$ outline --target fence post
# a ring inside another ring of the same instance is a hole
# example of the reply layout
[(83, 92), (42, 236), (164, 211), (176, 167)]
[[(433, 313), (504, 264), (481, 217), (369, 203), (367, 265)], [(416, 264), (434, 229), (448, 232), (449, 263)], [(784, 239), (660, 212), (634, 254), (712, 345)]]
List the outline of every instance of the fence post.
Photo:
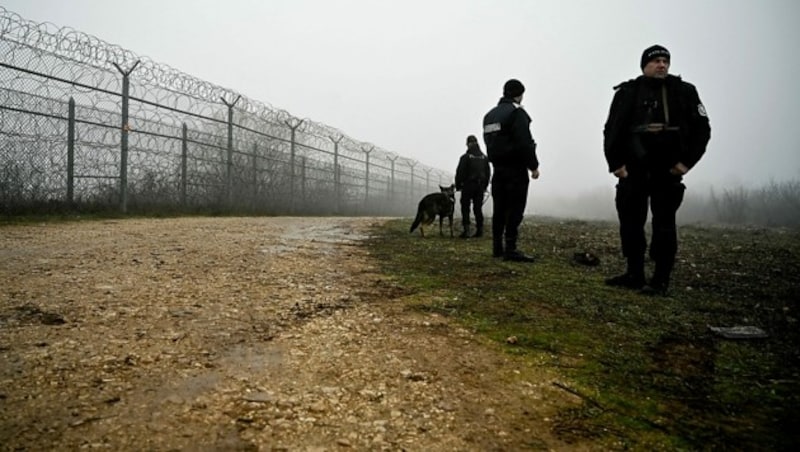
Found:
[(307, 199), (306, 198), (306, 158), (304, 155), (301, 159), (301, 200), (304, 208), (306, 208)]
[(426, 174), (426, 192), (428, 192), (432, 191), (430, 184), (430, 174), (432, 169), (430, 168), (424, 168), (423, 170)]
[(286, 119), (285, 123), (291, 130), (290, 153), (290, 195), (291, 211), (294, 212), (296, 206), (295, 199), (295, 167), (296, 145), (296, 129), (303, 123), (303, 119), (298, 121), (292, 117), (292, 121)]
[(185, 208), (187, 204), (187, 169), (188, 147), (188, 129), (186, 123), (182, 123), (181, 160), (181, 203)]
[(67, 204), (69, 208), (72, 208), (74, 203), (74, 158), (75, 136), (75, 103), (74, 98), (70, 97), (68, 107), (68, 125), (67, 148)]
[(233, 107), (241, 98), (240, 94), (232, 103), (228, 103), (222, 96), (220, 99), (228, 108), (227, 137), (227, 160), (226, 183), (226, 194), (227, 202), (229, 209), (232, 205), (232, 179), (233, 157)]
[(343, 186), (341, 183), (342, 167), (338, 163), (335, 170), (340, 182), (339, 186), (339, 190), (337, 194), (337, 213), (342, 215), (342, 200), (344, 192)]
[(370, 160), (370, 153), (374, 150), (374, 146), (370, 146), (368, 150), (362, 147), (362, 152), (364, 152), (366, 156), (365, 163), (365, 207), (368, 208), (369, 194), (369, 188), (370, 164), (369, 166)]
[(128, 71), (123, 70), (118, 64), (112, 63), (123, 76), (122, 92), (121, 133), (120, 179), (120, 209), (123, 214), (127, 212), (127, 175), (128, 153), (128, 134), (131, 129), (129, 123), (129, 76), (138, 65), (140, 61), (138, 59)]
[(391, 167), (390, 180), (390, 188), (389, 199), (393, 201), (395, 192), (395, 162), (399, 156), (396, 155), (387, 156), (387, 158), (390, 162)]
[(386, 184), (387, 196), (386, 195), (387, 202), (382, 203), (384, 207), (382, 212), (389, 213), (393, 210), (393, 203), (391, 202), (393, 198), (392, 189), (393, 182), (389, 176), (387, 176)]
[(407, 161), (407, 163), (410, 168), (410, 196), (411, 200), (415, 200), (414, 189), (414, 168), (417, 164), (417, 162), (415, 161)]
[(340, 182), (340, 176), (338, 160), (339, 160), (339, 142), (343, 139), (343, 135), (340, 134), (337, 138), (329, 137), (329, 138), (334, 144), (334, 177), (335, 199), (335, 210), (337, 214), (340, 214), (341, 191)]
[(253, 201), (253, 205), (254, 211), (257, 207), (258, 191), (258, 159), (257, 161), (258, 146), (257, 142), (253, 142), (252, 167), (252, 171)]

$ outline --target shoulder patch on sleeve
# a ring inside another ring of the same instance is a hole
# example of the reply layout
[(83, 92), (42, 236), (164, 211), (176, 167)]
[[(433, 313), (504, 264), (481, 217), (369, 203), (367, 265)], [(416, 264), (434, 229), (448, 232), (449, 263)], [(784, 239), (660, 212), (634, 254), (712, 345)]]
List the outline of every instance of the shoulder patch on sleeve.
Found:
[(490, 133), (497, 132), (501, 130), (501, 125), (498, 121), (497, 123), (492, 123), (484, 125), (484, 133)]
[(697, 105), (698, 114), (703, 117), (707, 117), (707, 113), (705, 108), (703, 104), (701, 103)]

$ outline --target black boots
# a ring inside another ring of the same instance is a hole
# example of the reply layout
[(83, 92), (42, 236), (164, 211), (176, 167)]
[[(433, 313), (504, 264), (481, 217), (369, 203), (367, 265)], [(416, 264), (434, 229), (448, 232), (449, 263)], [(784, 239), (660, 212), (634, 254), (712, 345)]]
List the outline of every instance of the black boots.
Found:
[(474, 235), (472, 236), (475, 238), (479, 238), (483, 236), (483, 224), (482, 219), (476, 219), (476, 231)]
[(628, 288), (628, 289), (639, 290), (645, 286), (645, 280), (644, 273), (630, 273), (626, 272), (626, 273), (606, 279), (605, 284), (610, 286)]
[(671, 273), (675, 262), (669, 261), (665, 261), (663, 262), (656, 262), (654, 273), (649, 283), (644, 286), (641, 291), (645, 295), (664, 296), (668, 295), (668, 291)]
[[(469, 225), (464, 225), (462, 229), (462, 233), (459, 236), (459, 238), (470, 238), (469, 231)], [(481, 226), (477, 226), (475, 234), (471, 236), (471, 237), (475, 238), (479, 238), (483, 236), (483, 229)]]
[(506, 239), (506, 244), (505, 251), (503, 254), (503, 261), (520, 262), (531, 263), (535, 261), (534, 257), (526, 255), (518, 250), (516, 246), (516, 237), (512, 239)]
[(667, 296), (668, 290), (671, 272), (674, 264), (671, 262), (657, 262), (653, 276), (648, 283), (645, 279), (644, 272), (644, 263), (636, 260), (633, 261), (629, 260), (626, 272), (624, 274), (606, 279), (605, 283), (610, 286), (619, 287), (640, 291), (644, 295)]
[(535, 262), (535, 258), (531, 256), (526, 255), (518, 250), (511, 250), (505, 252), (503, 256), (503, 260), (505, 261), (520, 262), (531, 263)]
[(612, 277), (605, 280), (605, 284), (610, 286), (626, 288), (635, 290), (639, 290), (643, 288), (645, 284), (644, 267), (644, 259), (630, 259), (629, 257), (627, 264), (627, 269), (624, 274)]
[(503, 257), (504, 253), (502, 242), (497, 242), (499, 241), (495, 240), (493, 242), (493, 257), (498, 258)]
[(656, 296), (668, 296), (668, 288), (669, 284), (667, 280), (656, 279), (654, 276), (650, 282), (642, 287), (640, 292), (645, 295)]
[[(507, 240), (505, 248), (503, 246), (503, 242), (502, 238), (499, 239), (493, 236), (493, 257), (498, 258), (502, 257), (504, 261), (515, 262), (521, 262), (530, 263), (535, 262), (535, 258), (533, 256), (529, 256), (521, 252), (516, 249), (516, 240)], [(478, 232), (481, 232), (480, 228)]]

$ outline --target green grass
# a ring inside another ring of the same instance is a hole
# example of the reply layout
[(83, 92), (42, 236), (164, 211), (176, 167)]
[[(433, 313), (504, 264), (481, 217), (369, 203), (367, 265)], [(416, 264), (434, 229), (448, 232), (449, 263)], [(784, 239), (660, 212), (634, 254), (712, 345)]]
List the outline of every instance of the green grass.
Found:
[[(527, 218), (521, 230), (520, 249), (538, 256), (535, 264), (508, 263), (491, 257), (491, 239), (462, 240), (430, 234), (425, 239), (407, 233), (410, 220), (395, 220), (376, 232), (368, 245), (385, 272), (396, 277), (408, 296), (410, 308), (447, 315), (490, 339), (504, 344), (509, 336), (517, 336), (517, 344), (505, 345), (508, 352), (534, 360), (548, 355), (548, 364), (563, 373), (586, 402), (581, 407), (562, 411), (554, 424), (554, 431), (566, 440), (591, 438), (617, 448), (782, 450), (799, 443), (800, 361), (797, 318), (800, 295), (800, 231), (692, 226), (680, 228), (680, 249), (670, 297), (650, 297), (604, 285), (603, 279), (624, 269), (618, 248), (617, 225), (610, 223)], [(731, 341), (710, 333), (708, 326), (756, 325), (770, 333), (768, 339)], [(590, 251), (602, 259), (598, 267), (585, 267), (572, 262), (573, 253)]]

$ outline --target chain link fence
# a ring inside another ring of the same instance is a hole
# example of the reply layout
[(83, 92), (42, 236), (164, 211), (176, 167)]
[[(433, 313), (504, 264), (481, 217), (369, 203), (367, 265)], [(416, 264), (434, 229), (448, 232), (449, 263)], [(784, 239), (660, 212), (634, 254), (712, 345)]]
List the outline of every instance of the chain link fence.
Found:
[(274, 214), (407, 215), (421, 196), (451, 183), (453, 175), (350, 137), (334, 128), (289, 114), (230, 90), (196, 78), (78, 31), (28, 21), (0, 6), (0, 211), (10, 214), (72, 210), (152, 211), (185, 212), (205, 211)]

